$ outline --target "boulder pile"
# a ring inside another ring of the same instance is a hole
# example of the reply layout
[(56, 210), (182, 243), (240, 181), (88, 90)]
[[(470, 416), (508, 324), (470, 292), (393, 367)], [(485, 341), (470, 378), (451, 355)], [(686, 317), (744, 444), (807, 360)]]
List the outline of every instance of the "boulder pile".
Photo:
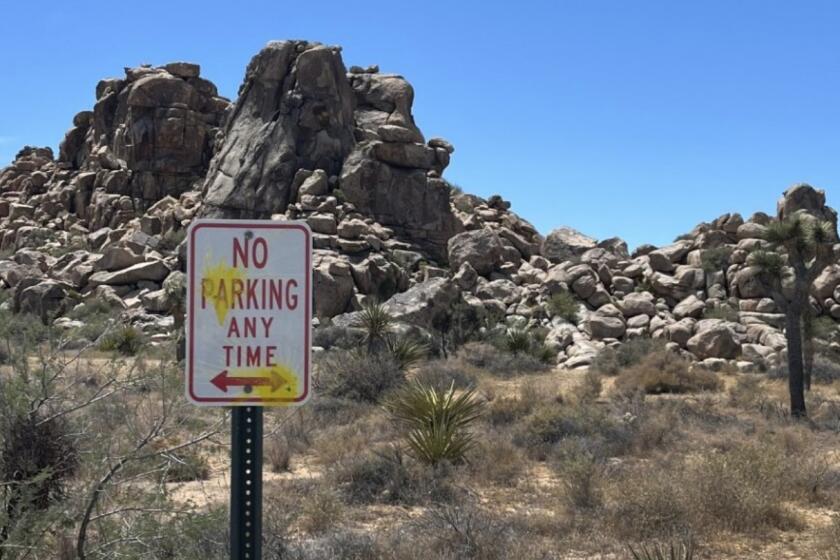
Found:
[[(744, 371), (778, 363), (784, 352), (783, 318), (746, 255), (764, 243), (761, 238), (770, 216), (727, 214), (700, 226), (665, 247), (642, 246), (631, 254), (621, 238), (597, 240), (563, 226), (544, 237), (498, 196), (485, 199), (456, 190), (442, 177), (455, 148), (443, 138), (426, 139), (412, 117), (413, 88), (401, 75), (380, 73), (377, 67), (345, 69), (340, 48), (302, 41), (271, 42), (251, 60), (235, 103), (220, 97), (214, 84), (201, 77), (198, 65), (183, 62), (126, 69), (124, 78), (100, 81), (93, 110), (77, 113), (56, 157), (50, 148), (25, 147), (0, 175), (0, 287), (8, 296), (6, 305), (67, 327), (77, 324), (63, 315), (93, 300), (119, 311), (124, 321), (161, 340), (180, 327), (185, 264), (184, 230), (196, 216), (307, 221), (314, 234), (314, 312), (320, 324), (347, 324), (367, 298), (382, 300), (397, 319), (427, 330), (444, 330), (455, 313), (465, 313), (476, 320), (525, 328), (540, 327), (562, 368), (586, 367), (601, 348), (637, 337), (662, 338), (673, 348), (715, 369), (731, 363)], [(840, 245), (834, 247), (839, 259), (816, 280), (812, 297), (815, 313), (840, 322)], [(826, 206), (824, 192), (802, 185), (789, 189), (779, 201), (779, 217), (803, 210), (837, 225), (837, 213)], [(554, 300), (562, 297), (578, 306), (575, 320), (555, 310)]]

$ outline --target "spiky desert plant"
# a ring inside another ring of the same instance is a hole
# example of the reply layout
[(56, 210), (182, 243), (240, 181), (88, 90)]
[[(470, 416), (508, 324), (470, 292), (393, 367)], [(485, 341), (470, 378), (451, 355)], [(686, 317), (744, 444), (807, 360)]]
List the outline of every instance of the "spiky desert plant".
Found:
[(386, 344), (386, 340), (391, 330), (393, 323), (393, 317), (382, 303), (377, 301), (369, 301), (364, 304), (352, 326), (363, 330), (364, 334), (364, 338), (369, 354), (380, 349)]
[(811, 363), (805, 359), (810, 344), (805, 341), (805, 333), (810, 337), (810, 329), (803, 328), (803, 322), (807, 320), (810, 288), (815, 280), (831, 261), (835, 236), (830, 224), (798, 211), (791, 216), (774, 221), (767, 225), (763, 237), (770, 247), (752, 252), (747, 262), (760, 270), (775, 302), (785, 316), (785, 332), (788, 350), (789, 388), (791, 415), (795, 417), (807, 417), (804, 396), (806, 381), (805, 363)]
[(417, 382), (412, 382), (396, 392), (384, 405), (389, 415), (407, 429), (405, 437), (410, 451), (419, 460), (432, 466), (444, 461), (458, 463), (464, 461), (466, 453), (474, 446), (474, 438), (469, 428), (481, 415), (484, 404), (477, 396), (473, 388), (456, 395), (454, 384), (445, 390), (436, 389)]
[(417, 338), (410, 336), (388, 336), (385, 340), (387, 347), (393, 358), (401, 370), (405, 370), (415, 365), (424, 359), (427, 355), (429, 350), (427, 344)]
[(532, 346), (532, 340), (530, 334), (526, 329), (520, 328), (511, 328), (506, 331), (504, 338), (504, 348), (514, 355), (522, 353), (526, 353), (530, 351)]

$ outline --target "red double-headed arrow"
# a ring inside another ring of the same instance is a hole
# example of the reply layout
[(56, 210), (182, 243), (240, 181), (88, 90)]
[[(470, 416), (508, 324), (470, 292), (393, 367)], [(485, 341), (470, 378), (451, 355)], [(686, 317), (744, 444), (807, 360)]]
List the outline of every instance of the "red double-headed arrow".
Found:
[(228, 375), (228, 370), (224, 370), (211, 379), (211, 383), (222, 391), (226, 393), (229, 387), (234, 386), (269, 386), (272, 392), (277, 391), (285, 382), (281, 376), (275, 371), (271, 370), (268, 376), (264, 377), (263, 376), (257, 377), (252, 376), (248, 377), (233, 377)]

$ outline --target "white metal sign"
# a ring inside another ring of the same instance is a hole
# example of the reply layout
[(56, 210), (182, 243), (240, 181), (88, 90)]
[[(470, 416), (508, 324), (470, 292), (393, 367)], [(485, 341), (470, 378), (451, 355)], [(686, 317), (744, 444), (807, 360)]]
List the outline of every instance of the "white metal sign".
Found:
[(195, 220), (188, 230), (186, 397), (195, 404), (207, 406), (291, 406), (305, 403), (310, 391), (310, 356), (312, 285), (311, 257), (312, 237), (306, 222), (285, 221)]

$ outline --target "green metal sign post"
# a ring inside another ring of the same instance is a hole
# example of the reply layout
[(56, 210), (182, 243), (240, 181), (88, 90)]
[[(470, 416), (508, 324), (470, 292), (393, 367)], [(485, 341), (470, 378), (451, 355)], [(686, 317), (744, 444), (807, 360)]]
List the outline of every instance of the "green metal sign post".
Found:
[(232, 408), (232, 461), (230, 515), (230, 528), (231, 560), (261, 560), (262, 513), (262, 474), (263, 452), (263, 409), (258, 406)]

